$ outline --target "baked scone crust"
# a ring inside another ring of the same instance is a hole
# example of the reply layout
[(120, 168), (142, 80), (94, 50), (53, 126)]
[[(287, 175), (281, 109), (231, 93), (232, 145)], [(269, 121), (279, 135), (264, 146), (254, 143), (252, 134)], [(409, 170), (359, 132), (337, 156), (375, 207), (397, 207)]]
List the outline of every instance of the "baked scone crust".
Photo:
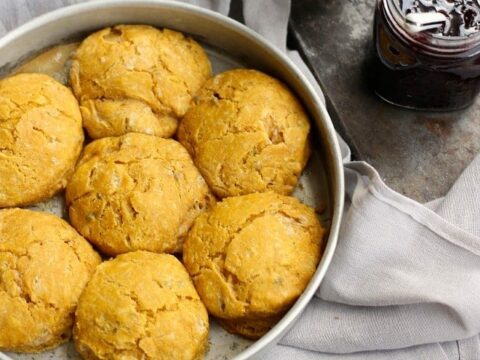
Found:
[(208, 58), (201, 46), (191, 38), (178, 32), (166, 29), (161, 30), (147, 25), (120, 25), (103, 29), (88, 36), (81, 44), (73, 58), (70, 74), (70, 81), (75, 94), (80, 101), (84, 124), (91, 138), (118, 136), (130, 132), (137, 132), (170, 138), (176, 131), (179, 117), (184, 116), (192, 97), (211, 75), (211, 66)]
[(222, 73), (207, 81), (194, 99), (190, 108), (179, 126), (178, 139), (188, 150), (214, 193), (221, 198), (271, 190), (286, 195), (292, 192), (309, 157), (308, 135), (310, 127), (308, 117), (299, 101), (283, 83), (263, 73), (253, 70), (238, 69)]
[(252, 340), (257, 340), (267, 333), (282, 317), (283, 314), (271, 317), (264, 318), (250, 319), (223, 319), (217, 318), (217, 320), (222, 327), (229, 332), (233, 334), (239, 335), (245, 338)]
[(245, 320), (255, 320), (259, 321), (278, 316), (286, 311), (302, 293), (316, 270), (322, 252), (324, 231), (313, 209), (300, 203), (296, 198), (267, 192), (227, 198), (220, 202), (210, 211), (199, 216), (187, 236), (184, 246), (183, 261), (192, 278), (197, 290), (209, 313), (218, 318), (238, 321), (230, 324), (230, 329), (248, 327)]
[(207, 311), (198, 296), (188, 274), (182, 264), (173, 255), (148, 253), (142, 250), (121, 255), (100, 265), (80, 298), (76, 313), (76, 321), (74, 331), (74, 338), (77, 351), (86, 359), (166, 359), (191, 360), (202, 359), (207, 345), (209, 323)]
[(94, 141), (85, 148), (74, 174), (67, 187), (66, 198), (71, 222), (76, 229), (104, 253), (112, 255), (138, 250), (146, 250), (156, 252), (178, 252), (182, 250), (183, 240), (194, 219), (214, 202), (214, 198), (185, 148), (175, 140), (135, 133), (131, 133), (120, 137), (105, 138)]
[(0, 210), (0, 350), (21, 352), (40, 352), (54, 347), (70, 338), (74, 317), (74, 312), (80, 295), (101, 259), (88, 242), (84, 239), (67, 223), (54, 215), (15, 208)]
[(77, 101), (69, 89), (47, 75), (30, 73), (17, 75), (0, 80), (0, 207), (9, 207), (30, 205), (50, 197), (65, 187), (81, 151), (84, 139), (81, 116)]

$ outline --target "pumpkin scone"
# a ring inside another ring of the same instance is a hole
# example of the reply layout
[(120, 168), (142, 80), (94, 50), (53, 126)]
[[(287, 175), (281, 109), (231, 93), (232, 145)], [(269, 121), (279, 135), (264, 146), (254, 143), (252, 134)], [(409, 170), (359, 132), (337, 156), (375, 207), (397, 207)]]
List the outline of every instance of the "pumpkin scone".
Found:
[(155, 252), (177, 252), (182, 250), (184, 237), (196, 217), (214, 202), (214, 198), (185, 148), (175, 140), (135, 133), (131, 133), (120, 137), (105, 138), (94, 141), (85, 148), (66, 191), (66, 199), (71, 223), (84, 236), (103, 252), (110, 255), (114, 255), (136, 250), (147, 250)]
[(324, 231), (313, 209), (301, 203), (295, 198), (268, 192), (227, 198), (220, 202), (210, 211), (199, 216), (188, 234), (184, 246), (183, 261), (194, 282), (197, 290), (209, 313), (218, 318), (225, 329), (249, 338), (258, 338), (271, 328), (291, 306), (301, 294), (314, 274), (323, 250), (323, 237)]
[(15, 208), (0, 210), (0, 350), (20, 352), (38, 352), (52, 348), (68, 340), (73, 326), (75, 309), (80, 295), (101, 259), (88, 242), (84, 239), (67, 223), (54, 215)]
[(199, 92), (181, 123), (178, 132), (178, 139), (187, 149), (215, 194), (220, 198), (270, 190), (286, 195), (292, 192), (309, 157), (308, 135), (310, 127), (308, 117), (299, 101), (287, 87), (279, 81), (258, 71), (253, 70), (237, 69), (220, 74), (209, 80)]
[(173, 255), (159, 254), (141, 251), (121, 255), (100, 265), (82, 294), (77, 308), (74, 334), (75, 348), (86, 360), (101, 359), (160, 359), (196, 360), (202, 359), (207, 346), (208, 332), (208, 314), (197, 293), (185, 268)]
[(211, 66), (208, 58), (201, 46), (191, 38), (175, 31), (143, 25), (120, 25), (100, 30), (87, 37), (81, 44), (74, 55), (70, 73), (70, 81), (75, 94), (80, 102), (84, 125), (90, 137), (95, 138), (121, 135), (130, 132), (136, 132), (165, 137), (171, 137), (177, 129), (178, 119), (184, 115), (190, 103), (192, 97), (211, 75)]
[(0, 80), (0, 207), (9, 207), (29, 205), (48, 198), (65, 187), (81, 151), (84, 138), (81, 116), (77, 101), (69, 89), (47, 75), (29, 73), (17, 75)]

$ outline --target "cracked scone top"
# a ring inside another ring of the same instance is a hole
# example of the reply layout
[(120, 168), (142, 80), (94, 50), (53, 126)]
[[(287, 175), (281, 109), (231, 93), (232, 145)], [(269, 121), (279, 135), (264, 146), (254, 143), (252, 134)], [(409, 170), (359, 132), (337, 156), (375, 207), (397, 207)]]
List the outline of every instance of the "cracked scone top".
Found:
[(187, 236), (184, 246), (183, 261), (193, 280), (199, 294), (210, 314), (221, 319), (220, 323), (228, 330), (254, 339), (264, 334), (295, 301), (303, 291), (315, 271), (321, 255), (324, 231), (319, 222), (313, 209), (300, 203), (296, 198), (268, 192), (226, 198), (210, 211), (199, 216)]
[(308, 118), (301, 104), (285, 85), (270, 76), (254, 70), (237, 69), (220, 74), (209, 80), (199, 92), (179, 127), (178, 138), (191, 154), (197, 166), (216, 195), (226, 197), (271, 190), (281, 194), (291, 194), (309, 157), (308, 133), (310, 128)]
[(0, 207), (8, 207), (29, 205), (53, 196), (58, 191), (64, 188), (80, 153), (84, 139), (81, 117), (77, 101), (69, 89), (47, 75), (30, 73), (17, 75), (0, 80)]
[(96, 271), (81, 297), (77, 308), (74, 335), (76, 349), (86, 360), (103, 359), (160, 359), (196, 360), (202, 359), (207, 346), (208, 330), (208, 314), (197, 293), (185, 268), (174, 256), (140, 251), (121, 255), (98, 266)]
[(80, 102), (84, 125), (90, 137), (97, 138), (122, 135), (128, 132), (136, 132), (150, 134), (162, 137), (171, 137), (177, 129), (178, 118), (184, 115), (193, 95), (211, 75), (211, 67), (208, 57), (198, 43), (178, 32), (166, 29), (161, 30), (145, 25), (119, 25), (98, 31), (86, 38), (77, 50), (73, 58), (70, 74), (70, 81), (76, 95)]
[(0, 349), (21, 352), (37, 352), (52, 348), (65, 341), (70, 337), (74, 319), (74, 312), (81, 293), (100, 261), (99, 255), (92, 249), (91, 245), (63, 220), (51, 214), (18, 209), (0, 209)]
[(120, 137), (106, 138), (93, 141), (85, 148), (66, 191), (66, 200), (69, 211), (70, 221), (77, 230), (106, 254), (113, 255), (136, 250), (147, 250), (155, 252), (172, 252), (181, 251), (184, 237), (197, 215), (206, 209), (214, 199), (205, 181), (194, 165), (186, 149), (175, 140), (135, 133), (131, 133)]

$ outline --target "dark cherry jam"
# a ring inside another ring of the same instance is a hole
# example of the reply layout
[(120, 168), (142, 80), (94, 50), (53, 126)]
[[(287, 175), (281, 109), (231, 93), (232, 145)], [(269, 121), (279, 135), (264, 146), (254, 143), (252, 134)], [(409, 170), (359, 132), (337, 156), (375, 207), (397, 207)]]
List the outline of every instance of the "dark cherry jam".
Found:
[[(385, 100), (393, 104), (409, 108), (425, 110), (454, 110), (467, 107), (473, 102), (480, 88), (480, 0), (378, 0), (376, 9), (374, 33), (375, 47), (374, 85), (376, 93)], [(444, 20), (433, 28), (419, 31), (417, 26), (412, 32), (411, 19), (416, 19), (412, 12), (416, 14), (427, 12)]]

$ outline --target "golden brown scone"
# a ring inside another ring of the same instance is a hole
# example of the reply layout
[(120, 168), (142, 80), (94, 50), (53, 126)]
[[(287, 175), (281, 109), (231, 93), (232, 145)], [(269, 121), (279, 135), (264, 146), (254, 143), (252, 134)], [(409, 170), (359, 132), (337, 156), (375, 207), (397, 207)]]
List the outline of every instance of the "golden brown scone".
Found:
[(69, 89), (48, 76), (41, 74), (21, 74), (0, 80), (0, 207), (8, 207), (28, 205), (50, 197), (65, 187), (80, 153), (84, 137), (81, 122), (81, 117), (77, 101)]
[(128, 132), (139, 132), (164, 137), (170, 137), (175, 133), (179, 117), (184, 116), (192, 97), (211, 75), (211, 67), (207, 56), (199, 44), (192, 39), (178, 32), (166, 29), (161, 30), (145, 25), (119, 25), (98, 31), (85, 39), (77, 50), (72, 63), (70, 79), (74, 92), (81, 104), (84, 126), (92, 138), (123, 135)]
[(208, 315), (185, 269), (173, 255), (158, 254), (142, 251), (119, 255), (115, 260), (105, 262), (99, 266), (81, 296), (77, 310), (74, 331), (75, 347), (86, 360), (101, 359), (164, 359), (193, 360), (202, 359), (207, 346), (208, 330)]
[(271, 190), (281, 194), (291, 194), (308, 159), (309, 154), (308, 135), (310, 127), (308, 117), (300, 103), (283, 83), (259, 71), (238, 69), (223, 73), (208, 81), (195, 98), (192, 105), (180, 124), (178, 134), (179, 141), (187, 148), (214, 193), (220, 197), (227, 197)]
[(56, 346), (69, 339), (74, 321), (74, 312), (81, 293), (100, 261), (99, 255), (92, 249), (91, 245), (63, 220), (51, 214), (19, 209), (5, 209), (0, 212), (0, 350), (23, 352), (39, 352)]
[[(300, 203), (296, 198), (267, 192), (227, 198), (215, 206), (212, 211), (199, 216), (187, 236), (184, 246), (183, 261), (192, 278), (202, 300), (205, 304), (210, 314), (220, 319), (233, 320), (227, 328), (232, 331), (242, 327), (248, 330), (236, 332), (251, 337), (257, 337), (264, 333), (272, 324), (264, 324), (270, 318), (280, 316), (292, 305), (304, 290), (314, 273), (321, 256), (324, 231), (319, 222), (313, 209)], [(257, 319), (259, 323), (247, 324)], [(248, 331), (256, 334), (249, 336)]]
[(177, 141), (136, 133), (131, 133), (120, 137), (99, 139), (91, 143), (86, 147), (73, 176), (67, 187), (66, 198), (71, 222), (78, 231), (106, 254), (113, 255), (136, 250), (147, 250), (157, 252), (172, 252), (181, 251), (184, 237), (196, 217), (210, 205), (214, 198), (201, 175), (194, 165), (187, 151)]

